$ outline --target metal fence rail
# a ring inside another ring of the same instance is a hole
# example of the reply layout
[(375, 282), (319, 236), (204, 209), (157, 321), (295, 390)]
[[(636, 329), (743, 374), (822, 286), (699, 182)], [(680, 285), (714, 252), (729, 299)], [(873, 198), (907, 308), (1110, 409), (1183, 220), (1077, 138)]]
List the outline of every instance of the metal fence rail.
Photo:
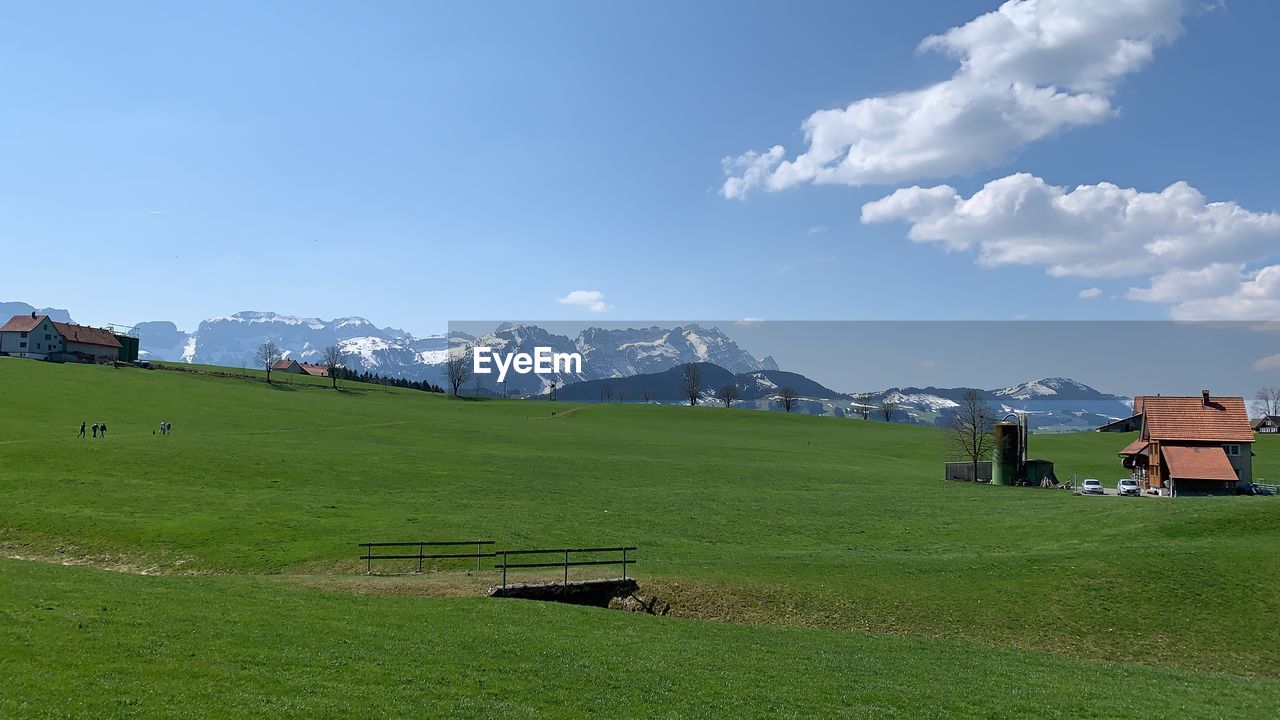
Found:
[[(502, 588), (507, 587), (507, 569), (563, 568), (563, 581), (567, 587), (570, 567), (621, 565), (623, 579), (627, 578), (627, 566), (635, 564), (636, 560), (628, 557), (628, 553), (637, 550), (636, 546), (620, 547), (572, 548), (502, 550), (494, 552), (493, 556), (501, 556), (502, 562), (494, 567), (502, 571)], [(509, 556), (530, 555), (553, 555), (563, 556), (558, 562), (523, 562), (513, 563), (509, 561)], [(571, 560), (570, 556), (574, 554), (596, 554), (598, 553), (621, 553), (620, 558), (601, 560)]]
[[(476, 571), (481, 570), (481, 559), (497, 556), (495, 552), (483, 552), (482, 547), (494, 545), (494, 541), (486, 540), (465, 540), (461, 541), (423, 541), (401, 542), (378, 542), (360, 543), (358, 547), (364, 548), (364, 554), (359, 557), (366, 560), (367, 574), (371, 573), (373, 560), (418, 560), (417, 573), (423, 572), (424, 561), (435, 559), (476, 559)], [(427, 547), (456, 547), (459, 546), (475, 546), (475, 551), (466, 553), (426, 553)], [(374, 554), (374, 548), (417, 548), (417, 553)]]

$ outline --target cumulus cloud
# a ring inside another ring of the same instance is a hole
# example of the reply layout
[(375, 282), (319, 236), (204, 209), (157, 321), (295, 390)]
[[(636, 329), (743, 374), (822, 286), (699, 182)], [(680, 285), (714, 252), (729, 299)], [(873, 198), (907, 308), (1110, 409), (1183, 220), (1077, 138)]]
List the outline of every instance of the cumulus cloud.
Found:
[(1280, 265), (1258, 267), (1280, 255), (1280, 214), (1250, 211), (1233, 202), (1208, 202), (1199, 191), (1182, 181), (1157, 192), (1143, 192), (1106, 183), (1079, 186), (1069, 191), (1028, 174), (1016, 174), (990, 182), (967, 199), (948, 186), (904, 188), (862, 207), (862, 222), (907, 221), (910, 225), (908, 236), (916, 242), (936, 243), (951, 251), (974, 251), (981, 266), (1023, 265), (1044, 267), (1050, 275), (1084, 277), (1148, 277), (1148, 286), (1129, 290), (1127, 297), (1137, 301), (1170, 304), (1175, 319), (1280, 319)]
[(603, 293), (597, 290), (575, 290), (558, 299), (558, 303), (570, 305), (577, 305), (585, 307), (592, 312), (604, 312), (611, 308), (605, 302), (605, 297)]
[(1099, 297), (1102, 292), (1100, 288), (1096, 287), (1092, 287), (1079, 291), (1078, 296), (1081, 299), (1091, 299)]
[(922, 41), (919, 50), (943, 52), (959, 60), (959, 69), (947, 80), (917, 90), (856, 100), (844, 108), (817, 110), (801, 123), (807, 147), (793, 159), (785, 159), (785, 149), (778, 144), (763, 152), (750, 151), (722, 161), (726, 177), (720, 193), (728, 199), (741, 199), (758, 186), (773, 191), (806, 182), (849, 185), (888, 184), (955, 175), (998, 164), (1020, 148), (1064, 128), (1100, 123), (1116, 112), (1110, 100), (1117, 80), (1150, 62), (1156, 47), (1180, 36), (1189, 0), (1008, 0), (996, 10)]
[(1252, 364), (1252, 368), (1258, 372), (1267, 372), (1276, 370), (1280, 370), (1280, 354), (1275, 354), (1266, 357), (1260, 358)]

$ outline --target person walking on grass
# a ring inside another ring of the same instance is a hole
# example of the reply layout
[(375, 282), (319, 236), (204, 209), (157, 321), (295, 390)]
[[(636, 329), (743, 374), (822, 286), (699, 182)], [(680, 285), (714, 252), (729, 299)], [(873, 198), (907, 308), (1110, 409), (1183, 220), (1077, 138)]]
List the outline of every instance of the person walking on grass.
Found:
[(100, 423), (100, 429), (101, 437), (105, 438), (107, 427), (105, 422)]
[(77, 437), (82, 438), (86, 436), (86, 422), (82, 421)]
[(99, 425), (96, 421), (92, 426), (92, 437), (97, 439), (98, 435)]

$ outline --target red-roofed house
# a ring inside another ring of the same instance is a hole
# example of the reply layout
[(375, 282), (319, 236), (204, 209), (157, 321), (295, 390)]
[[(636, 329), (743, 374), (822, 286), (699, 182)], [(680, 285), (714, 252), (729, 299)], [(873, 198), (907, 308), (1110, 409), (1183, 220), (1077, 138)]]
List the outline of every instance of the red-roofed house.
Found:
[(294, 359), (285, 358), (276, 362), (272, 367), (272, 372), (282, 372), (292, 374), (304, 374), (303, 366)]
[(1214, 397), (1206, 390), (1194, 397), (1146, 396), (1135, 398), (1135, 410), (1142, 419), (1140, 436), (1120, 452), (1124, 465), (1144, 488), (1157, 488), (1172, 494), (1234, 494), (1238, 483), (1252, 483), (1252, 444), (1255, 439), (1242, 397)]
[(0, 353), (14, 356), (41, 359), (78, 360), (93, 362), (110, 362), (119, 358), (122, 345), (114, 334), (107, 330), (54, 321), (44, 315), (33, 314), (12, 316), (0, 329)]
[(303, 372), (309, 375), (319, 377), (328, 377), (328, 366), (303, 363), (300, 366)]

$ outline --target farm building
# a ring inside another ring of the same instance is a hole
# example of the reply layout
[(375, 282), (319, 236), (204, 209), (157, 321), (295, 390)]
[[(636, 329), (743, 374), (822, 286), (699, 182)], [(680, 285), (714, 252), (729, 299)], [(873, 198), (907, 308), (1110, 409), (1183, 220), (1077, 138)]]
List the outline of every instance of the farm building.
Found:
[(272, 367), (272, 372), (281, 372), (291, 374), (304, 374), (304, 370), (302, 369), (302, 365), (295, 360), (285, 358), (276, 362)]
[(33, 314), (12, 316), (0, 329), (0, 354), (38, 359), (63, 360), (90, 362), (110, 362), (121, 359), (124, 346), (121, 341), (121, 336), (104, 329), (54, 321), (46, 316)]
[(1254, 431), (1261, 434), (1275, 434), (1280, 433), (1280, 416), (1272, 415), (1268, 415), (1252, 421), (1251, 425)]
[(305, 374), (306, 374), (318, 377), (328, 377), (328, 369), (326, 366), (303, 363), (300, 366)]
[(286, 358), (280, 360), (272, 366), (272, 372), (281, 372), (291, 374), (304, 374), (319, 377), (328, 377), (328, 369), (326, 366), (304, 363), (300, 363), (295, 360)]
[(1199, 397), (1143, 396), (1135, 398), (1135, 410), (1142, 418), (1140, 436), (1119, 452), (1123, 464), (1144, 489), (1154, 489), (1173, 495), (1196, 494), (1235, 494), (1237, 483), (1250, 483), (1252, 479), (1252, 445), (1254, 437), (1242, 397), (1213, 397), (1207, 389)]

